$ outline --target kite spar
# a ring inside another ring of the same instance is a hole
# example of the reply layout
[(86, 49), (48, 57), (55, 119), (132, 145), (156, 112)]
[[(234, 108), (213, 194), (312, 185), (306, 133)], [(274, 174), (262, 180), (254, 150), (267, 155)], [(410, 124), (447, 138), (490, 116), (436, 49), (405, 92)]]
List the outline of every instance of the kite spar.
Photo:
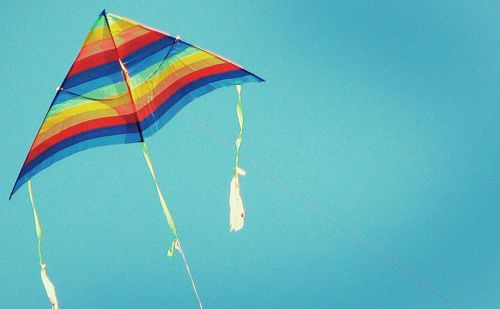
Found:
[(192, 276), (171, 214), (159, 185), (145, 140), (161, 128), (185, 106), (196, 98), (221, 87), (236, 85), (238, 97), (236, 108), (240, 129), (236, 142), (236, 155), (234, 172), (230, 187), (230, 231), (238, 231), (243, 227), (245, 215), (240, 191), (239, 176), (246, 174), (239, 166), (239, 155), (243, 129), (243, 116), (241, 96), (241, 84), (249, 82), (263, 82), (263, 79), (228, 60), (184, 41), (126, 18), (102, 11), (88, 34), (79, 53), (54, 98), (27, 155), (9, 198), (23, 185), (27, 182), (35, 222), (42, 281), (53, 308), (59, 308), (55, 288), (46, 272), (46, 265), (42, 256), (42, 231), (32, 192), (31, 180), (36, 174), (60, 160), (73, 154), (90, 148), (115, 144), (140, 143), (145, 160), (153, 178), (163, 211), (173, 236), (167, 255), (173, 255), (175, 248), (179, 251), (184, 261), (200, 306), (202, 304)]

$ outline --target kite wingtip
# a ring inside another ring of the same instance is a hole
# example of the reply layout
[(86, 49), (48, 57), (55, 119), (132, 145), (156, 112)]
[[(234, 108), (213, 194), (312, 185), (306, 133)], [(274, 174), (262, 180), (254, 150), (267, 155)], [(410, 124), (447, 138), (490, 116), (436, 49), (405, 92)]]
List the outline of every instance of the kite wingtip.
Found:
[(8, 199), (9, 201), (13, 198), (12, 197), (22, 185), (23, 184), (19, 185), (18, 182), (18, 180), (16, 180), (16, 181), (13, 188), (12, 189)]
[(8, 200), (10, 201), (12, 198), (12, 197), (17, 190), (13, 189), (9, 196)]
[(257, 82), (266, 82), (266, 80), (261, 77), (256, 75), (252, 73), (252, 75), (254, 75), (257, 80)]
[(104, 15), (102, 16), (106, 15), (106, 9), (103, 9), (101, 13), (101, 15)]
[(14, 187), (9, 195), (8, 201), (9, 200), (10, 201), (11, 200), (13, 195), (15, 192), (15, 187)]

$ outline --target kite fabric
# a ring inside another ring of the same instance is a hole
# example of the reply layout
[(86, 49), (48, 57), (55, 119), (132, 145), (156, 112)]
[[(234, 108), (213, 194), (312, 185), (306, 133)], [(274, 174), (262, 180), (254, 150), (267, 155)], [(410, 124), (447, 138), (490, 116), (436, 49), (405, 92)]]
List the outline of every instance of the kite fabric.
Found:
[(179, 39), (140, 24), (135, 21), (102, 11), (86, 38), (77, 57), (54, 98), (30, 149), (11, 193), (10, 197), (25, 183), (36, 174), (54, 163), (70, 155), (83, 150), (104, 145), (142, 142), (166, 124), (177, 112), (194, 99), (217, 88), (249, 82), (260, 82), (264, 80), (230, 61)]
[(90, 30), (74, 62), (57, 92), (37, 133), (17, 178), (9, 198), (27, 181), (35, 223), (42, 282), (53, 309), (59, 307), (54, 284), (48, 276), (42, 254), (42, 231), (32, 193), (31, 180), (36, 174), (58, 161), (80, 151), (99, 146), (127, 143), (141, 143), (143, 154), (154, 181), (164, 214), (174, 238), (167, 253), (170, 257), (176, 248), (180, 253), (184, 262), (200, 307), (203, 307), (171, 214), (159, 185), (145, 141), (168, 122), (177, 112), (194, 99), (221, 87), (235, 85), (238, 93), (237, 112), (240, 128), (236, 143), (236, 162), (230, 189), (230, 231), (239, 231), (244, 225), (244, 212), (238, 177), (246, 173), (239, 167), (239, 155), (243, 129), (243, 115), (241, 99), (241, 84), (249, 82), (264, 82), (261, 78), (226, 59), (184, 41), (126, 18), (102, 11)]

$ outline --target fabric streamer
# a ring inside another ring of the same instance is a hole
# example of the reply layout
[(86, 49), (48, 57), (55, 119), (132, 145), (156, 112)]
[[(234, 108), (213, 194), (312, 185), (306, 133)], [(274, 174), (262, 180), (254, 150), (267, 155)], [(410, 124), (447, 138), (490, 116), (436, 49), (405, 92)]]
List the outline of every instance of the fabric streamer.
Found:
[(159, 186), (154, 168), (145, 142), (142, 142), (141, 145), (143, 154), (148, 166), (154, 181), (163, 211), (174, 238), (168, 250), (167, 255), (172, 256), (174, 252), (175, 244), (178, 239), (177, 231), (174, 223), (173, 218), (170, 212), (167, 204), (161, 191)]
[(241, 85), (236, 85), (236, 89), (238, 94), (238, 98), (236, 110), (239, 123), (240, 129), (239, 133), (235, 142), (236, 146), (236, 150), (235, 167), (232, 180), (230, 186), (230, 195), (229, 199), (230, 211), (230, 231), (238, 231), (243, 228), (244, 224), (245, 214), (242, 198), (240, 192), (239, 175), (243, 176), (247, 173), (239, 167), (240, 148), (242, 140), (244, 119), (242, 107), (241, 92)]
[(200, 297), (193, 277), (184, 252), (181, 245), (177, 232), (173, 218), (169, 210), (168, 206), (162, 193), (159, 186), (154, 168), (145, 142), (141, 143), (143, 154), (148, 166), (154, 181), (163, 211), (174, 238), (168, 250), (167, 255), (172, 256), (174, 252), (174, 248), (178, 250), (182, 257), (191, 282), (192, 286), (197, 298), (200, 308), (203, 309), (203, 305)]
[(39, 261), (41, 272), (41, 279), (44, 286), (45, 290), (53, 309), (59, 309), (55, 286), (47, 274), (46, 269), (46, 264), (43, 259), (42, 250), (42, 230), (37, 211), (35, 205), (34, 199), (32, 191), (32, 185), (30, 179), (28, 182), (29, 195), (32, 207), (35, 224), (37, 240), (38, 240), (38, 251)]

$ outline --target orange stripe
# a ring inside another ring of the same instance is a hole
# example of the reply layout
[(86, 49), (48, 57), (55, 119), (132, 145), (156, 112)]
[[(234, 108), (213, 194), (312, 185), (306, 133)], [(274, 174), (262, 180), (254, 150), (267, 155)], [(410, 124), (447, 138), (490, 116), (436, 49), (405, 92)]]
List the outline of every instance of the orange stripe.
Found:
[(136, 38), (149, 32), (149, 31), (139, 25), (132, 27), (120, 32), (120, 33), (115, 36), (115, 42), (117, 46), (118, 47)]
[(77, 60), (81, 60), (82, 59), (93, 55), (101, 52), (114, 49), (113, 41), (109, 38), (108, 38), (101, 40), (97, 41), (87, 44), (83, 45), (81, 50), (77, 58)]
[(128, 97), (126, 97), (126, 101), (122, 103), (112, 106), (108, 102), (109, 109), (97, 110), (86, 112), (82, 112), (77, 114), (71, 115), (59, 122), (53, 125), (45, 130), (41, 130), (34, 141), (33, 146), (34, 147), (46, 140), (55, 135), (62, 130), (70, 126), (76, 125), (90, 120), (92, 119), (106, 117), (120, 115), (126, 115), (135, 111)]

